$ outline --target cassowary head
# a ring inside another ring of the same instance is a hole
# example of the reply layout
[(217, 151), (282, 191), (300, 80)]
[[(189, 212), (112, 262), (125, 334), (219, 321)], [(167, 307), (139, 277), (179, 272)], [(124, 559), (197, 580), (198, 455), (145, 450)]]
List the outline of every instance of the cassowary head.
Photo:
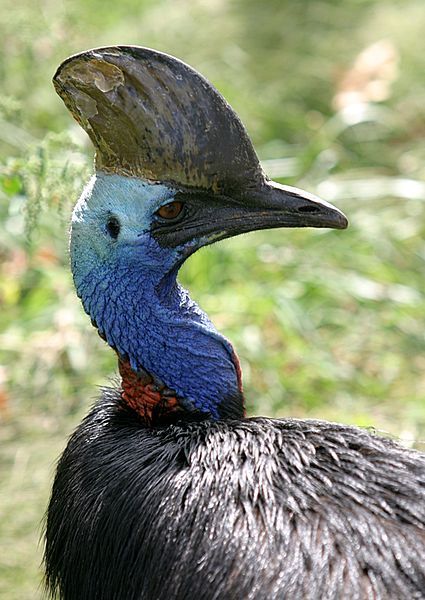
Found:
[(225, 238), (258, 229), (281, 227), (331, 227), (341, 229), (348, 225), (345, 216), (334, 207), (303, 191), (271, 182), (264, 174), (250, 140), (239, 118), (216, 90), (193, 69), (172, 57), (149, 49), (134, 47), (112, 47), (93, 50), (70, 58), (61, 65), (53, 79), (56, 89), (75, 118), (88, 133), (96, 148), (96, 172), (73, 211), (71, 235), (71, 263), (76, 286), (85, 308), (103, 336), (127, 365), (125, 373), (149, 372), (157, 384), (172, 390), (180, 405), (218, 417), (226, 413), (224, 399), (234, 398), (242, 393), (236, 356), (229, 342), (216, 331), (206, 316), (176, 283), (176, 273), (186, 258), (199, 248)]

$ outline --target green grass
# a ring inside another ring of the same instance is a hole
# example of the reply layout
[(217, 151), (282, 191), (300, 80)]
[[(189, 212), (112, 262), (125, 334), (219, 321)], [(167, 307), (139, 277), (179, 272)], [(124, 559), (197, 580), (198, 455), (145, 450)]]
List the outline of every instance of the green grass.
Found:
[[(20, 2), (4, 1), (0, 26), (3, 44), (0, 68), (0, 516), (0, 597), (21, 600), (40, 598), (41, 525), (56, 460), (70, 433), (85, 413), (100, 387), (116, 374), (114, 354), (100, 341), (76, 299), (68, 266), (67, 231), (70, 210), (91, 170), (91, 147), (54, 92), (50, 79), (56, 67), (67, 55), (99, 44), (134, 43), (169, 51), (198, 68), (215, 83), (243, 118), (269, 173), (280, 180), (306, 187), (340, 206), (351, 219), (348, 231), (285, 230), (250, 234), (208, 248), (195, 255), (182, 269), (181, 280), (218, 326), (234, 343), (242, 363), (250, 413), (323, 418), (377, 428), (424, 448), (425, 430), (425, 340), (424, 336), (425, 212), (425, 151), (423, 147), (425, 100), (421, 46), (425, 21), (422, 0), (334, 0), (294, 2), (241, 0), (158, 1)], [(361, 108), (352, 104), (343, 110), (336, 108), (335, 95), (361, 50), (384, 38), (387, 42), (387, 64), (376, 68), (371, 88), (372, 54), (357, 69), (356, 90), (365, 100)], [(373, 101), (375, 89), (384, 90), (381, 101)]]

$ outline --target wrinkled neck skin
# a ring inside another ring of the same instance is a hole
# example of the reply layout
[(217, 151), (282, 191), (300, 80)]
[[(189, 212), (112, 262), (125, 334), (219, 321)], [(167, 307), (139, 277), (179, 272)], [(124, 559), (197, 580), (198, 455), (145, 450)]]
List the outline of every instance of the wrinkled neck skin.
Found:
[(214, 419), (225, 417), (241, 417), (244, 413), (241, 379), (238, 359), (230, 342), (217, 331), (207, 316), (176, 281), (178, 269), (182, 261), (182, 249), (161, 247), (151, 235), (147, 223), (137, 221), (137, 239), (124, 240), (111, 252), (101, 245), (103, 231), (96, 230), (99, 216), (103, 210), (116, 213), (115, 207), (127, 205), (133, 194), (138, 202), (158, 201), (158, 197), (171, 192), (163, 186), (155, 186), (139, 180), (112, 175), (98, 174), (90, 182), (74, 210), (71, 233), (71, 263), (75, 285), (85, 310), (91, 317), (100, 334), (118, 354), (124, 399), (143, 416), (152, 416), (154, 407), (161, 402), (170, 410), (202, 413)]

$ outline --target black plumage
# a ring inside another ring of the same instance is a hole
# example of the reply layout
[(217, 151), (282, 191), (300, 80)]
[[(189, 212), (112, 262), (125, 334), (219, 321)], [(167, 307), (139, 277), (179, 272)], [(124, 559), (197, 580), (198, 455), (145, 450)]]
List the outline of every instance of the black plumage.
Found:
[(151, 429), (123, 404), (118, 390), (107, 390), (74, 434), (59, 464), (50, 504), (47, 534), (47, 577), (51, 589), (58, 589), (66, 600), (219, 599), (267, 600), (281, 597), (293, 600), (342, 599), (423, 599), (425, 584), (425, 457), (412, 450), (403, 449), (394, 442), (356, 428), (319, 421), (255, 418), (240, 420), (183, 420)]

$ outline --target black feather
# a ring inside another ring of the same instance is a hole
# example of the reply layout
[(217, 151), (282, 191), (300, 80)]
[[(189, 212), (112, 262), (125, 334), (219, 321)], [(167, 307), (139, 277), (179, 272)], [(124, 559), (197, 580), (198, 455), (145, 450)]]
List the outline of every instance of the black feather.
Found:
[(46, 557), (48, 587), (64, 600), (186, 600), (198, 598), (203, 600), (338, 599), (382, 599), (411, 600), (425, 598), (425, 456), (358, 428), (324, 422), (256, 418), (237, 420), (188, 420), (151, 428), (122, 403), (118, 390), (107, 390), (71, 438), (58, 466), (47, 518)]

